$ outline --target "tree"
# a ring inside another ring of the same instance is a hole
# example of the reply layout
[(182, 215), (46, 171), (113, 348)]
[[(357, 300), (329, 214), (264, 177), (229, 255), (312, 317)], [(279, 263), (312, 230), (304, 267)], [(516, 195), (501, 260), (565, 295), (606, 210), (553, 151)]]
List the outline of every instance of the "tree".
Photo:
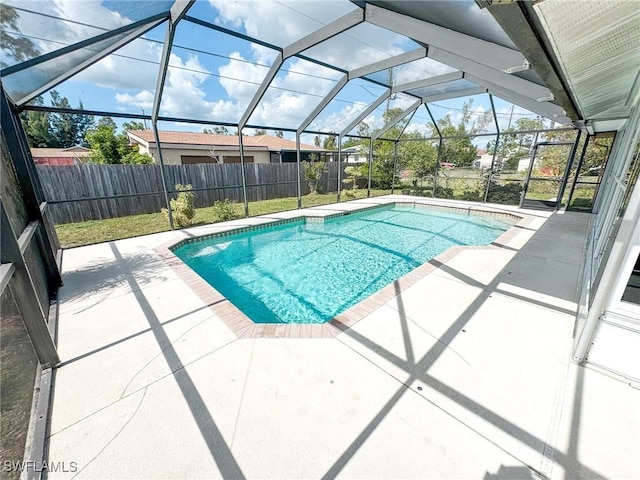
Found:
[[(51, 129), (51, 124), (50, 113), (46, 112), (28, 111), (23, 111), (20, 115), (28, 141), (29, 147), (48, 147), (56, 145), (56, 140)], [(43, 98), (39, 96), (31, 102), (32, 105), (39, 106), (44, 106)]]
[[(539, 116), (533, 119), (529, 118), (521, 118), (516, 121), (516, 131), (524, 131), (541, 130), (545, 128), (544, 123), (542, 117)], [(535, 138), (535, 133), (521, 133), (517, 134), (519, 147), (524, 147), (528, 149), (531, 147)]]
[[(25, 111), (20, 114), (27, 137), (29, 145), (33, 147), (58, 147), (67, 148), (84, 143), (85, 134), (94, 124), (93, 116), (81, 114), (63, 113), (54, 113), (30, 111)], [(55, 89), (50, 92), (52, 107), (70, 109), (71, 105), (66, 97), (62, 97)], [(37, 106), (44, 106), (44, 101), (42, 97), (37, 97), (30, 104)], [(78, 108), (84, 109), (80, 100)]]
[[(86, 132), (93, 126), (94, 121), (93, 116), (80, 114), (62, 113), (55, 113), (50, 116), (51, 131), (55, 139), (56, 145), (50, 145), (65, 148), (75, 146), (84, 142)], [(52, 106), (63, 109), (71, 109), (70, 103), (66, 97), (62, 97), (56, 90), (51, 90), (50, 94)], [(78, 109), (82, 110), (83, 106), (82, 101), (79, 101)]]
[(98, 120), (97, 125), (98, 127), (102, 126), (106, 126), (110, 128), (114, 131), (118, 130), (117, 129), (117, 126), (115, 122), (110, 116), (105, 116), (107, 117), (103, 117)]
[(322, 144), (322, 148), (326, 150), (336, 150), (337, 148), (336, 143), (336, 139), (337, 139), (336, 135), (330, 135), (326, 137), (325, 138)]
[[(470, 99), (463, 104), (460, 122), (457, 126), (453, 125), (450, 113), (437, 121), (440, 132), (443, 137), (456, 137), (444, 140), (442, 144), (441, 156), (440, 161), (453, 164), (456, 166), (466, 166), (473, 163), (477, 154), (477, 148), (472, 144), (471, 139), (474, 136), (485, 131), (488, 124), (492, 119), (491, 111), (480, 114), (474, 114), (472, 110), (473, 103), (473, 99)], [(438, 136), (433, 124), (429, 125), (431, 138)]]
[(449, 113), (444, 118), (438, 121), (441, 134), (445, 137), (453, 137), (443, 140), (442, 144), (440, 160), (441, 163), (450, 163), (456, 166), (466, 166), (473, 163), (477, 154), (477, 148), (472, 144), (471, 137), (467, 136), (469, 133), (462, 122), (457, 127), (453, 125)]
[(539, 130), (545, 128), (541, 116), (533, 119), (529, 118), (524, 118), (518, 119), (515, 123), (515, 127), (510, 127), (505, 130), (501, 131), (501, 135), (499, 145), (496, 152), (495, 140), (492, 140), (487, 146), (487, 153), (492, 154), (495, 150), (497, 160), (506, 161), (507, 168), (514, 171), (517, 167), (519, 158), (528, 155), (530, 149), (535, 138), (535, 133), (519, 133), (535, 130)]
[(224, 126), (215, 126), (212, 128), (204, 128), (203, 131), (205, 133), (212, 134), (216, 134), (229, 135), (230, 133), (228, 129)]
[(143, 123), (134, 121), (130, 121), (132, 122), (127, 122), (123, 123), (122, 127), (124, 131), (128, 132), (129, 131), (138, 131), (143, 130), (145, 129)]
[(398, 166), (401, 168), (407, 168), (411, 170), (415, 177), (422, 178), (435, 173), (435, 169), (437, 158), (437, 147), (427, 141), (423, 140), (424, 136), (419, 132), (411, 132), (402, 136), (404, 140), (414, 139), (416, 141), (404, 141), (399, 144), (398, 159)]
[(112, 126), (107, 120), (103, 122), (98, 122), (97, 126), (87, 132), (86, 139), (90, 146), (91, 151), (89, 159), (90, 163), (103, 164), (148, 164), (154, 161), (149, 155), (139, 153), (134, 146), (129, 145), (128, 138), (125, 132), (116, 135), (115, 122)]
[(257, 136), (266, 135), (267, 133), (265, 129), (256, 129), (254, 133), (254, 136)]
[(311, 154), (308, 161), (303, 163), (303, 177), (307, 180), (310, 190), (310, 194), (317, 194), (317, 183), (321, 178), (326, 169), (326, 162), (321, 161), (317, 161), (317, 154)]
[(278, 138), (283, 138), (284, 136), (284, 134), (282, 130), (276, 130), (275, 132), (275, 136)]
[[(19, 13), (12, 7), (0, 2), (0, 29), (2, 32), (2, 50), (7, 51), (6, 55), (12, 58), (15, 64), (37, 56), (41, 53), (30, 39), (23, 37), (17, 37), (7, 32), (12, 31), (20, 34), (18, 26)], [(0, 66), (7, 66), (6, 62), (0, 60)]]

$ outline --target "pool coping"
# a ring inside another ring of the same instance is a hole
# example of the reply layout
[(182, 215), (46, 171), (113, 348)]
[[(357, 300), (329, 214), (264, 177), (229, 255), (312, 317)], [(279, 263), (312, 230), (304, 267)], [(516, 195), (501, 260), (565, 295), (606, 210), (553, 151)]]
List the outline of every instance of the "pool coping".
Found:
[[(235, 221), (218, 224), (224, 230), (195, 236), (183, 231), (187, 237), (181, 240), (174, 239), (153, 249), (162, 260), (208, 307), (239, 339), (252, 338), (334, 338), (419, 281), (438, 269), (463, 251), (472, 250), (512, 248), (507, 245), (520, 231), (531, 223), (534, 218), (522, 212), (517, 213), (483, 205), (459, 205), (438, 203), (431, 203), (427, 200), (394, 200), (373, 205), (363, 204), (362, 208), (356, 207), (347, 211), (324, 214), (318, 211), (323, 207), (312, 207), (294, 217), (282, 218), (274, 218), (269, 214), (252, 218), (262, 222), (252, 225), (239, 227), (232, 225)], [(255, 323), (230, 301), (174, 254), (172, 250), (184, 244), (214, 237), (221, 237), (252, 230), (304, 220), (318, 221), (390, 205), (410, 205), (443, 211), (464, 212), (468, 214), (507, 217), (517, 222), (510, 228), (488, 245), (476, 246), (455, 246), (450, 248), (326, 322), (321, 324), (295, 324)]]

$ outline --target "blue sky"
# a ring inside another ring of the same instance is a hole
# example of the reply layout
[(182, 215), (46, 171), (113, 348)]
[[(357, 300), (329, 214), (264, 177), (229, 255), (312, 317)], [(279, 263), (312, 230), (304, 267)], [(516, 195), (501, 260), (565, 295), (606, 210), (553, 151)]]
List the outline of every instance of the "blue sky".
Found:
[[(178, 23), (161, 108), (161, 115), (199, 120), (236, 122), (242, 115), (274, 59), (274, 50), (186, 21)], [(75, 106), (81, 101), (86, 109), (133, 113), (150, 113), (158, 74), (158, 67), (166, 26), (162, 24), (55, 88)], [(198, 0), (189, 12), (190, 16), (281, 46), (286, 46), (328, 23), (354, 10), (355, 5), (347, 0), (312, 1), (296, 0), (238, 0)], [(41, 52), (51, 51), (134, 21), (163, 8), (170, 2), (156, 0), (148, 2), (87, 0), (11, 1), (6, 3), (40, 14), (20, 10), (19, 29), (36, 43)], [(286, 61), (248, 123), (295, 129), (337, 82), (341, 73), (298, 58), (291, 58)], [(412, 40), (369, 24), (362, 24), (324, 43), (305, 51), (305, 55), (349, 70), (419, 47)], [(351, 80), (309, 127), (325, 132), (340, 131), (384, 91), (383, 87), (362, 79)], [(392, 74), (395, 84), (450, 72), (454, 70), (430, 59), (423, 59), (395, 68)], [(457, 123), (465, 98), (430, 103), (431, 112), (437, 120), (448, 113)], [(499, 123), (505, 128), (511, 114), (512, 105), (495, 98)], [(429, 116), (422, 107), (413, 117), (409, 129), (425, 132)], [(475, 95), (472, 109), (478, 116), (491, 109), (488, 95)], [(372, 129), (382, 126), (386, 101), (365, 120)], [(389, 102), (389, 108), (407, 108), (416, 99), (403, 95), (395, 95)], [(202, 131), (203, 125), (163, 122), (162, 129)], [(515, 106), (511, 122), (532, 114)], [(378, 78), (390, 75), (385, 71), (374, 75)], [(480, 146), (486, 145), (486, 138), (477, 141)], [(302, 139), (311, 142), (312, 135)], [(44, 94), (46, 104), (50, 95)], [(491, 124), (488, 131), (496, 131)]]

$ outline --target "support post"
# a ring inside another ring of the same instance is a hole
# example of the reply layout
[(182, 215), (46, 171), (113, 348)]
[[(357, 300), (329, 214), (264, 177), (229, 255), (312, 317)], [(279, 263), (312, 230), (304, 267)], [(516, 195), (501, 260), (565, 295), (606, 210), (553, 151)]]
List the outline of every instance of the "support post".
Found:
[(245, 170), (244, 149), (242, 131), (242, 127), (238, 126), (239, 145), (241, 169), (241, 176), (243, 195), (244, 211), (245, 217), (249, 216), (248, 200), (247, 196), (246, 175)]
[(495, 123), (497, 133), (495, 146), (491, 164), (491, 169), (487, 178), (487, 183), (485, 191), (484, 199), (483, 199), (486, 204), (488, 196), (491, 183), (493, 176), (495, 165), (495, 161), (498, 150), (499, 143), (501, 134), (499, 126), (496, 115), (493, 97), (490, 93), (489, 95), (490, 103), (492, 111), (493, 118)]
[(370, 143), (368, 169), (368, 175), (367, 194), (368, 199), (371, 195), (372, 170), (373, 154), (373, 137), (370, 138)]
[(584, 160), (589, 141), (590, 141), (590, 135), (587, 135), (581, 153), (579, 161), (576, 167), (576, 173), (570, 191), (569, 197), (567, 203), (567, 210), (570, 207), (578, 180), (579, 176)]
[(524, 182), (521, 198), (519, 206), (521, 208), (523, 207), (525, 198), (527, 193), (533, 169), (535, 163), (535, 159), (537, 155), (538, 144), (537, 143), (537, 135), (536, 135), (533, 148), (531, 153), (531, 157)]
[(435, 168), (432, 185), (432, 198), (435, 198), (435, 194), (437, 185), (437, 180), (438, 176), (441, 157), (442, 145), (443, 139), (442, 134), (429, 108), (427, 102), (424, 105), (428, 113), (435, 130), (439, 137), (439, 141), (436, 161)]
[(563, 176), (562, 182), (558, 193), (558, 197), (556, 201), (555, 209), (558, 210), (561, 206), (564, 193), (571, 169), (573, 164), (576, 151), (581, 138), (582, 132), (583, 131), (579, 130), (577, 132), (575, 141), (571, 148)]
[(297, 207), (299, 210), (302, 206), (301, 197), (301, 161), (300, 140), (300, 136), (299, 132), (296, 132), (296, 155), (297, 177)]
[(24, 131), (15, 111), (3, 89), (1, 96), (1, 112), (2, 130), (6, 140), (7, 154), (11, 157), (19, 185), (21, 190), (29, 220), (39, 222), (41, 228), (38, 234), (42, 243), (42, 259), (44, 263), (47, 277), (52, 290), (63, 284), (56, 258), (60, 246), (54, 231), (47, 222), (45, 211), (41, 207), (47, 205), (41, 183), (33, 162)]
[(342, 137), (338, 135), (337, 139), (338, 143), (338, 156), (337, 179), (337, 202), (339, 203), (341, 199), (341, 184), (342, 162), (341, 164), (342, 156)]
[(435, 198), (436, 191), (437, 185), (437, 181), (439, 172), (439, 168), (441, 159), (442, 145), (443, 141), (442, 137), (440, 137), (437, 154), (434, 177), (433, 178), (433, 186), (432, 197)]
[(499, 131), (497, 134), (495, 146), (490, 169), (489, 173), (487, 177), (487, 182), (483, 200), (485, 204), (487, 201), (490, 187), (493, 176), (495, 161), (499, 145), (501, 135)]
[(165, 167), (163, 159), (162, 150), (156, 121), (152, 119), (152, 127), (156, 144), (156, 148), (158, 153), (158, 161), (160, 165), (162, 186), (166, 207), (168, 212), (168, 216), (171, 230), (174, 230), (175, 228), (173, 217), (173, 213), (171, 207), (168, 193), (166, 175)]
[[(9, 281), (9, 286), (21, 315), (30, 339), (42, 368), (47, 368), (55, 366), (60, 362), (54, 342), (48, 327), (45, 308), (49, 306), (42, 305), (37, 295), (38, 291), (27, 267), (25, 258), (11, 225), (3, 204), (0, 201), (0, 229), (2, 233), (1, 239), (0, 260), (2, 264), (13, 264), (15, 268), (13, 276)], [(32, 236), (27, 243), (34, 241)]]
[(394, 142), (394, 159), (393, 164), (392, 179), (391, 194), (394, 194), (395, 184), (395, 179), (397, 163), (398, 151), (398, 142), (397, 138)]

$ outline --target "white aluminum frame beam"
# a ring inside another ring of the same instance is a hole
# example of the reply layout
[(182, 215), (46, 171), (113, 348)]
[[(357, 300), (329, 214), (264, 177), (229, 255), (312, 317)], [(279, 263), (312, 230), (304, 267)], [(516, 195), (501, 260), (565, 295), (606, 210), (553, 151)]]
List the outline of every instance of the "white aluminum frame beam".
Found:
[(364, 22), (364, 10), (360, 8), (341, 17), (284, 48), (278, 54), (265, 78), (264, 78), (255, 94), (239, 120), (238, 127), (240, 129), (244, 128), (279, 71), (285, 60), (302, 52), (359, 24)]
[(349, 71), (348, 76), (349, 80), (362, 77), (376, 72), (384, 70), (427, 57), (427, 48), (421, 46), (420, 48), (382, 60)]
[(464, 72), (458, 71), (450, 73), (428, 78), (423, 79), (393, 86), (392, 89), (392, 93), (406, 92), (410, 90), (446, 83), (465, 78)]
[(183, 18), (187, 13), (189, 9), (193, 4), (196, 0), (175, 0), (175, 1), (170, 10), (170, 19), (172, 24), (175, 24)]
[(381, 136), (411, 113), (417, 110), (424, 102), (423, 100), (418, 100), (405, 110), (396, 118), (392, 121), (385, 125), (382, 129), (371, 136), (371, 140), (374, 141), (381, 137)]
[(196, 0), (176, 0), (170, 11), (170, 22), (167, 28), (160, 64), (160, 68), (157, 81), (151, 118), (153, 123), (157, 122), (166, 77), (168, 70), (168, 66), (170, 58), (170, 54), (177, 24), (186, 14), (188, 9)]
[(421, 46), (420, 48), (367, 65), (351, 70), (343, 77), (340, 80), (321, 102), (301, 124), (297, 130), (299, 134), (312, 122), (349, 81), (373, 73), (417, 60), (422, 58), (426, 58), (427, 49)]
[(391, 95), (391, 90), (389, 89), (380, 96), (371, 104), (354, 120), (344, 129), (338, 134), (339, 140), (347, 134), (361, 122), (381, 104)]
[(336, 84), (332, 89), (315, 108), (299, 126), (296, 132), (299, 136), (309, 125), (331, 101), (340, 91), (348, 82), (348, 75), (344, 75)]
[(545, 101), (543, 102), (537, 101), (526, 96), (520, 95), (514, 92), (500, 86), (476, 77), (472, 75), (467, 75), (466, 78), (475, 83), (484, 86), (491, 94), (503, 99), (537, 114), (563, 124), (572, 123), (563, 108), (555, 104)]
[(465, 72), (465, 77), (469, 79), (469, 75), (488, 81), (519, 94), (536, 100), (540, 98), (548, 98), (552, 96), (552, 92), (547, 88), (527, 80), (507, 74), (471, 59), (452, 53), (444, 49), (433, 47), (428, 48), (428, 57), (462, 71)]
[(422, 99), (423, 103), (428, 103), (463, 97), (481, 94), (487, 93), (487, 88), (481, 87), (475, 87), (471, 88), (438, 94), (429, 96)]
[(363, 9), (358, 7), (357, 9), (335, 20), (319, 29), (314, 31), (308, 35), (283, 48), (283, 58), (287, 59), (293, 56), (343, 32), (365, 21), (365, 13)]
[(238, 123), (238, 128), (241, 129), (245, 127), (250, 117), (254, 112), (275, 77), (279, 71), (284, 62), (283, 53), (278, 52), (274, 61), (265, 77), (261, 83)]
[(366, 21), (373, 24), (431, 46), (442, 48), (470, 59), (482, 59), (483, 63), (493, 68), (503, 72), (520, 71), (531, 67), (525, 57), (518, 51), (490, 42), (402, 14), (369, 4), (366, 4)]

